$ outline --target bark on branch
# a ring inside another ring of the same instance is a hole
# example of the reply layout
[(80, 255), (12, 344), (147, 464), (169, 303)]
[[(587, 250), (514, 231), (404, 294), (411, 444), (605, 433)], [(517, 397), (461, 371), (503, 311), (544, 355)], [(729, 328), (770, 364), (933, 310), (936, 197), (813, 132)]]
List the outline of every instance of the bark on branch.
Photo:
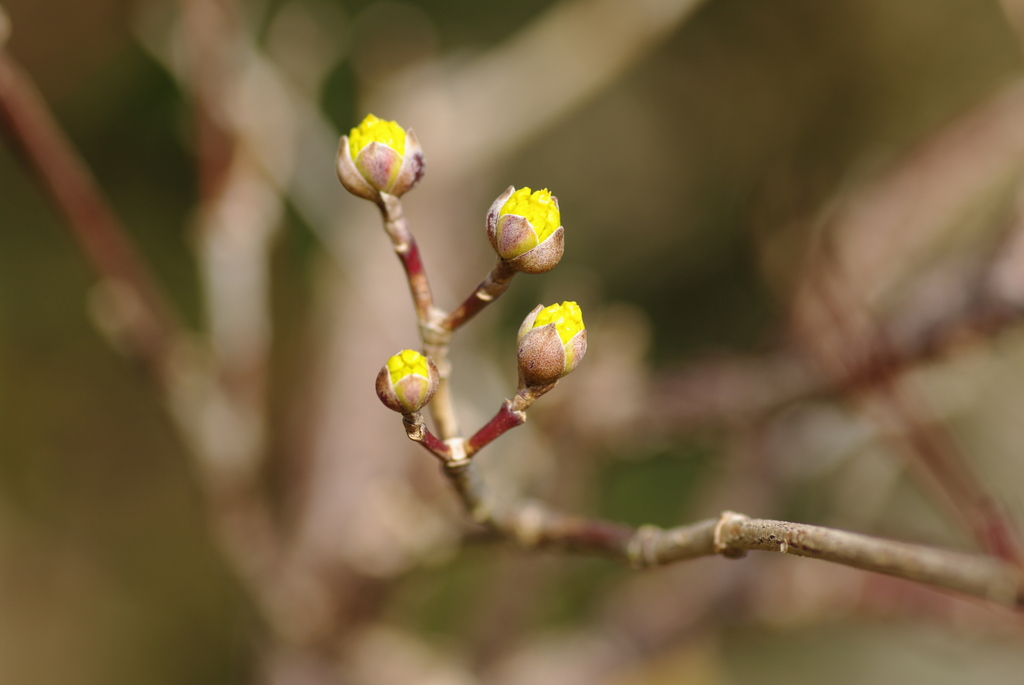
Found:
[(497, 533), (526, 547), (563, 549), (612, 557), (640, 569), (714, 555), (740, 559), (749, 551), (772, 551), (826, 561), (959, 592), (1016, 609), (1024, 609), (1024, 571), (1013, 564), (993, 557), (947, 550), (806, 524), (752, 518), (728, 510), (718, 517), (670, 529), (647, 525), (635, 528), (612, 522), (567, 515), (530, 500), (504, 506), (494, 501), (484, 482), (475, 473), (471, 462), (465, 461), (445, 471), (473, 518)]

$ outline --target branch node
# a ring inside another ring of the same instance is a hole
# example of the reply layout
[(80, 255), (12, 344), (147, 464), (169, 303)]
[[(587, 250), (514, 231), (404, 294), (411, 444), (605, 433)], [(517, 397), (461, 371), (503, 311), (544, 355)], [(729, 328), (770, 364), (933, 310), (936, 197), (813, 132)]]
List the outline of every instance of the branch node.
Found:
[(626, 550), (626, 557), (631, 567), (638, 570), (658, 565), (657, 550), (657, 542), (663, 531), (657, 526), (647, 524), (639, 527), (628, 542)]
[[(727, 526), (739, 526), (750, 519), (745, 515), (730, 511), (725, 511), (721, 515), (714, 529), (713, 540), (714, 549), (716, 553), (728, 558), (743, 558), (746, 554), (745, 550), (734, 549), (730, 547), (729, 540), (733, 536), (733, 531), (727, 530)], [(784, 547), (780, 547), (780, 551), (786, 552), (789, 544), (783, 543)]]
[(452, 337), (452, 331), (448, 330), (443, 327), (443, 320), (444, 314), (435, 307), (431, 307), (428, 311), (426, 317), (419, 322), (419, 332), (424, 345), (434, 347), (445, 347), (449, 345)]
[(466, 451), (465, 438), (457, 437), (444, 441), (450, 452), (450, 456), (448, 460), (448, 465), (455, 466), (463, 462), (468, 463), (469, 458)]
[(408, 439), (418, 442), (422, 442), (425, 436), (425, 428), (422, 416), (419, 412), (413, 412), (402, 416)]
[(541, 540), (545, 525), (546, 512), (543, 505), (535, 501), (528, 501), (520, 508), (515, 517), (513, 531), (514, 537), (519, 544), (527, 548), (532, 548), (537, 546)]

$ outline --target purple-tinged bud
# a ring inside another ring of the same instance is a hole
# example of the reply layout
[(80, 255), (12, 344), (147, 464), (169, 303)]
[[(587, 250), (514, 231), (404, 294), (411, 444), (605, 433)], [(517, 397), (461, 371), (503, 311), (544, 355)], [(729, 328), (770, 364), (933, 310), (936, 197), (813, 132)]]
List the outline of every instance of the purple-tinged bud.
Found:
[(424, 173), (425, 163), (422, 149), (412, 130), (405, 130), (395, 122), (382, 120), (369, 113), (360, 125), (352, 129), (348, 136), (342, 136), (336, 160), (338, 177), (344, 187), (355, 195), (379, 203), (380, 193), (386, 193), (398, 197), (416, 185)]
[(429, 358), (414, 350), (406, 349), (390, 358), (378, 374), (376, 381), (376, 391), (378, 396), (385, 405), (394, 411), (406, 414), (417, 412), (430, 401), (437, 390), (439, 382), (439, 376), (437, 368)]
[(586, 352), (587, 338), (580, 307), (575, 303), (569, 301), (546, 307), (539, 305), (526, 317), (518, 333), (517, 359), (521, 386), (528, 388), (538, 388), (550, 385), (576, 368)]
[(486, 220), (488, 237), (498, 256), (519, 271), (527, 273), (541, 273), (551, 270), (561, 259), (564, 249), (564, 230), (560, 222), (560, 213), (557, 199), (546, 189), (533, 192), (527, 186), (518, 190), (511, 186), (491, 205)]

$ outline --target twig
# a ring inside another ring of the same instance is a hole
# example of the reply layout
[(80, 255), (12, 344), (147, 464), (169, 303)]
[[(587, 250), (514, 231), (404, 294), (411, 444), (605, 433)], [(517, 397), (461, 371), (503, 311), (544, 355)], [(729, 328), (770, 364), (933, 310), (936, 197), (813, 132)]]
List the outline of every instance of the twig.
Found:
[[(246, 53), (240, 10), (235, 0), (181, 0), (179, 7), (187, 67), (182, 79), (194, 122), (200, 199), (197, 248), (212, 356), (202, 371), (206, 392), (185, 397), (186, 411), (178, 411), (179, 429), (192, 436), (193, 454), (205, 468), (197, 475), (206, 496), (206, 508), (225, 562), (242, 580), (270, 630), (280, 636), (310, 633), (313, 611), (304, 616), (294, 595), (293, 562), (286, 553), (286, 542), (260, 477), (260, 467), (266, 451), (268, 363), (271, 345), (269, 254), (283, 206), (279, 195), (254, 158), (245, 129), (255, 116), (246, 117), (242, 104), (245, 63), (238, 58)], [(278, 126), (278, 135), (287, 140), (287, 132)], [(284, 162), (279, 173), (286, 174), (290, 165)]]
[(1016, 609), (1024, 609), (1024, 572), (1011, 563), (990, 557), (962, 553), (805, 524), (749, 518), (734, 512), (725, 512), (718, 518), (669, 529), (646, 525), (636, 529), (620, 524), (565, 515), (533, 502), (525, 502), (503, 510), (492, 501), (487, 490), (468, 462), (445, 470), (474, 519), (526, 547), (555, 548), (606, 555), (629, 563), (637, 569), (715, 555), (738, 558), (753, 550), (778, 552), (827, 561), (957, 591)]
[(434, 306), (432, 292), (416, 241), (408, 226), (400, 198), (381, 192), (379, 205), (385, 230), (405, 271), (416, 312), (419, 331), (425, 354), (431, 358), (438, 370), (440, 380), (437, 392), (430, 405), (431, 413), (443, 440), (450, 440), (459, 435), (459, 429), (451, 396), (450, 381), (451, 368), (448, 358), (448, 348), (452, 332), (444, 326), (445, 315)]
[[(920, 327), (907, 336), (894, 333), (908, 321), (907, 312), (899, 311), (880, 327), (888, 343), (850, 352), (845, 368), (818, 373), (799, 351), (791, 348), (760, 359), (714, 359), (684, 368), (654, 387), (642, 414), (655, 428), (680, 429), (694, 424), (743, 422), (795, 401), (862, 389), (898, 376), (912, 365), (943, 356), (964, 343), (983, 340), (1024, 322), (1019, 272), (1021, 228), (1016, 228), (997, 245), (992, 263), (976, 283), (966, 283), (962, 289), (973, 293), (969, 308), (938, 313), (928, 327)], [(996, 182), (1016, 174), (1024, 151), (1024, 138), (1017, 123), (1024, 112), (1024, 82), (1014, 82), (928, 139), (878, 179), (855, 192), (830, 221), (830, 232), (839, 235), (838, 262), (856, 261), (855, 267), (844, 267), (876, 291), (879, 283), (892, 283), (894, 276), (882, 274), (893, 269), (892, 236), (929, 234), (946, 223), (950, 216), (960, 216)], [(1008, 11), (1024, 9), (1021, 0), (1003, 0)]]
[(431, 290), (415, 239), (409, 230), (400, 199), (388, 194), (382, 194), (379, 206), (384, 223), (384, 227), (405, 270), (419, 322), (421, 326), (436, 318)]
[[(1018, 609), (1024, 608), (1024, 574), (1015, 565), (989, 557), (968, 554), (876, 538), (870, 536), (815, 526), (777, 521), (753, 519), (731, 512), (725, 512), (713, 527), (715, 552), (725, 555), (751, 550), (774, 551), (823, 560), (958, 591)], [(681, 553), (689, 553), (685, 544), (677, 544), (674, 531), (665, 531), (669, 542), (663, 550), (673, 559)]]
[(492, 419), (467, 440), (466, 447), (466, 456), (470, 457), (491, 442), (499, 437), (512, 428), (522, 425), (526, 421), (525, 411), (513, 409), (511, 401), (506, 401)]
[[(255, 113), (245, 106), (246, 97), (269, 99), (277, 93), (247, 94), (259, 87), (244, 80), (246, 64), (238, 59), (245, 41), (240, 10), (233, 0), (181, 0), (181, 13), (187, 69), (182, 84), (188, 95), (194, 121), (200, 197), (197, 250), (212, 358), (211, 383), (219, 393), (219, 421), (195, 421), (204, 426), (206, 456), (225, 463), (233, 463), (240, 478), (252, 478), (266, 452), (268, 363), (271, 346), (270, 277), (270, 254), (283, 211), (282, 199), (250, 151), (256, 147), (245, 134), (266, 122), (272, 123), (281, 140), (289, 141), (289, 124), (270, 107)], [(288, 159), (280, 159), (283, 175), (291, 166)], [(199, 413), (213, 411), (209, 405)]]
[(505, 292), (517, 271), (504, 260), (498, 259), (497, 263), (487, 277), (467, 299), (447, 316), (442, 325), (446, 330), (453, 331), (462, 326), (499, 296)]
[(415, 442), (419, 443), (426, 449), (444, 462), (449, 461), (453, 456), (451, 447), (432, 434), (425, 425), (421, 413), (415, 412), (403, 415), (403, 423), (408, 437)]

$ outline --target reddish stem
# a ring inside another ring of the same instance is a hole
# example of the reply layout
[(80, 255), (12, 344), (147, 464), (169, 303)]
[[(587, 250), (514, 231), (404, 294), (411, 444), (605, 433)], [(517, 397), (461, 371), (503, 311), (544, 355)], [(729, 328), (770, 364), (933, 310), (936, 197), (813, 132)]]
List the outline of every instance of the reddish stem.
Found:
[(403, 415), (403, 421), (407, 435), (410, 439), (420, 444), (446, 464), (451, 458), (452, 454), (449, 446), (429, 431), (424, 422), (422, 415), (418, 412)]
[(503, 260), (499, 260), (487, 277), (468, 298), (447, 316), (442, 326), (445, 330), (453, 331), (462, 326), (493, 301), (507, 289), (516, 270)]
[(410, 289), (418, 313), (424, 319), (423, 315), (432, 306), (432, 295), (416, 240), (409, 235), (404, 249), (395, 249), (406, 273)]
[(512, 410), (509, 400), (505, 401), (500, 409), (493, 418), (473, 435), (466, 443), (466, 457), (471, 456), (488, 444), (499, 437), (507, 431), (524, 423), (526, 419), (524, 412)]
[(602, 520), (547, 512), (548, 518), (544, 527), (537, 537), (536, 543), (538, 547), (562, 548), (573, 551), (595, 553), (617, 558), (625, 558), (628, 554), (628, 546), (636, 531), (631, 527), (623, 524)]
[(418, 319), (421, 324), (430, 321), (433, 307), (432, 293), (416, 241), (409, 230), (399, 198), (382, 193), (378, 205), (382, 214), (386, 231), (391, 239), (396, 253), (400, 260), (405, 271), (416, 310)]
[(424, 427), (424, 434), (423, 439), (419, 442), (427, 449), (440, 458), (444, 459), (450, 456), (450, 449), (444, 442), (434, 435), (428, 429)]

